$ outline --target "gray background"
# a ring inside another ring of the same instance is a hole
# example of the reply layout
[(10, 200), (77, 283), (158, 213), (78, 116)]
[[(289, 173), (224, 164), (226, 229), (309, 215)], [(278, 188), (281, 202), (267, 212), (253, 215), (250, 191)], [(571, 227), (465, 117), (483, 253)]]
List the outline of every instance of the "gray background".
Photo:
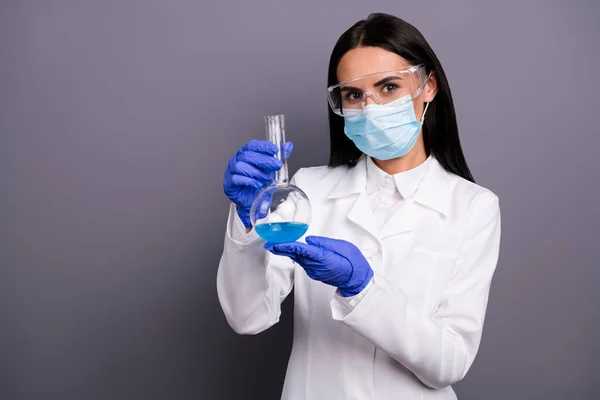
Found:
[(217, 302), (215, 281), (228, 204), (220, 186), (226, 161), (246, 140), (263, 137), (263, 114), (285, 113), (289, 137), (296, 145), (290, 169), (327, 163), (328, 139), (324, 94), (328, 58), (338, 36), (357, 20), (377, 10), (396, 14), (415, 24), (427, 37), (446, 69), (454, 95), (464, 149), (476, 180), (499, 195), (504, 219), (501, 258), (494, 281), (481, 351), (466, 379), (455, 387), (462, 399), (598, 399), (600, 367), (597, 240), (600, 236), (598, 68), (600, 61), (600, 7), (597, 1), (542, 2), (526, 1), (469, 2), (465, 1), (216, 1), (209, 5), (196, 1), (39, 1), (0, 1), (0, 399), (276, 399), (280, 393), (291, 343), (291, 301), (286, 301), (282, 323), (257, 337), (239, 337), (228, 328)]

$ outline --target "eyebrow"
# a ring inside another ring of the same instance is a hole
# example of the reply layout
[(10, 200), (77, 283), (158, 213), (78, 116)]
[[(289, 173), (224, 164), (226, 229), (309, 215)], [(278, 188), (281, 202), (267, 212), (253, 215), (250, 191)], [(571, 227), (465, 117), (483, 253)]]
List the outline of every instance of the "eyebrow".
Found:
[[(396, 80), (401, 80), (403, 79), (399, 76), (389, 76), (387, 77), (382, 79), (377, 82), (372, 86), (376, 87), (381, 86), (391, 81)], [(363, 89), (351, 86), (342, 86), (344, 87), (340, 87), (341, 91), (350, 91), (354, 90), (355, 91), (359, 91)]]
[(382, 79), (374, 84), (373, 86), (377, 87), (378, 86), (384, 85), (384, 84), (394, 80), (401, 80), (403, 79), (399, 76), (389, 76), (387, 77)]

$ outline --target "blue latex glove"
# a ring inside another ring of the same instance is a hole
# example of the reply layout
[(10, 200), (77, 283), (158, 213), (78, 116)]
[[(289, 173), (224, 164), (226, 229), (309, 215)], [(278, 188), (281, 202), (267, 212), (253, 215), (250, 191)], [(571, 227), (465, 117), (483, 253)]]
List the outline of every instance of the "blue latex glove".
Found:
[(266, 243), (264, 247), (275, 255), (287, 256), (303, 267), (309, 277), (338, 288), (342, 296), (347, 297), (358, 294), (369, 282), (373, 276), (373, 272), (369, 264), (358, 248), (350, 242), (318, 236), (307, 236), (305, 244), (300, 242), (284, 243), (280, 244)]
[[(242, 222), (246, 228), (251, 228), (250, 209), (253, 201), (262, 189), (266, 187), (272, 183), (274, 179), (274, 172), (278, 170), (282, 167), (281, 161), (274, 157), (278, 150), (276, 145), (267, 141), (252, 140), (245, 145), (229, 160), (225, 173), (223, 185), (225, 194), (236, 205), (237, 212)], [(285, 158), (288, 158), (291, 153), (293, 146), (291, 142), (284, 143)]]

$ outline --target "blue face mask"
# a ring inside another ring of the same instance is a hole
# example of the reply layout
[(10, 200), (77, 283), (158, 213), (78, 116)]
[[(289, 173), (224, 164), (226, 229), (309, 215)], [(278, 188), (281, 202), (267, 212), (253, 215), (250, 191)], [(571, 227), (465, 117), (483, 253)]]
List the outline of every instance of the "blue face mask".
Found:
[(362, 114), (345, 117), (345, 125), (344, 132), (362, 152), (373, 158), (381, 160), (388, 160), (404, 156), (415, 146), (429, 103), (425, 107), (421, 121), (417, 120), (412, 101), (406, 96), (386, 105), (370, 104), (363, 107)]

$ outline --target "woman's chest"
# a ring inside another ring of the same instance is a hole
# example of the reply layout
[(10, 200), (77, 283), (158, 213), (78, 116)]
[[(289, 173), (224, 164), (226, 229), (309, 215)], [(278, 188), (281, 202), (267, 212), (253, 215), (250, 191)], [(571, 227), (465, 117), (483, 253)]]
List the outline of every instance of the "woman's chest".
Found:
[[(375, 273), (389, 280), (406, 293), (416, 306), (424, 312), (435, 312), (448, 281), (452, 278), (462, 239), (464, 235), (464, 225), (461, 221), (444, 217), (434, 211), (409, 201), (402, 202), (390, 213), (386, 221), (382, 224), (375, 217), (366, 197), (362, 195), (357, 197), (320, 204), (313, 208), (313, 218), (307, 234), (330, 237), (349, 241), (358, 247), (371, 266)], [(313, 295), (331, 299), (331, 289), (319, 286), (313, 290)]]

